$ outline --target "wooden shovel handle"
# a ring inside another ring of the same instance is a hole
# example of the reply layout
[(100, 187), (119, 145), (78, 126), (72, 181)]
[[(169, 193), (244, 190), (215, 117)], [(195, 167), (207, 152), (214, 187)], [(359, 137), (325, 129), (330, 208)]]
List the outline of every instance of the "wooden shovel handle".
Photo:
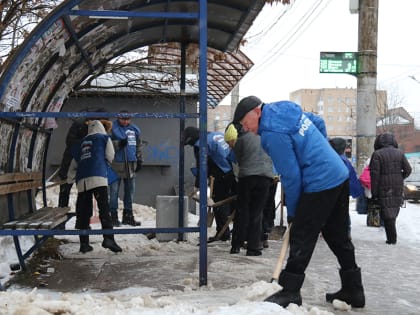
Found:
[(277, 281), (278, 281), (282, 266), (285, 258), (289, 243), (290, 235), (291, 223), (287, 228), (283, 238), (283, 242), (281, 247), (279, 256), (270, 282)]

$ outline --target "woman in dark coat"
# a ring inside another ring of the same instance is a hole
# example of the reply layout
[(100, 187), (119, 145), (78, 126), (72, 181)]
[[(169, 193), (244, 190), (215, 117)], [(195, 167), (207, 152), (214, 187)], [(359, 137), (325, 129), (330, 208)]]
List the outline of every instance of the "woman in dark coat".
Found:
[(387, 239), (386, 244), (396, 244), (397, 239), (396, 224), (396, 219), (399, 213), (400, 207), (403, 203), (403, 180), (411, 174), (411, 167), (403, 152), (399, 148), (394, 136), (390, 133), (384, 133), (377, 136), (374, 145), (374, 151), (371, 158), (370, 165), (371, 184), (372, 194), (372, 199), (380, 205), (380, 215), (383, 220)]

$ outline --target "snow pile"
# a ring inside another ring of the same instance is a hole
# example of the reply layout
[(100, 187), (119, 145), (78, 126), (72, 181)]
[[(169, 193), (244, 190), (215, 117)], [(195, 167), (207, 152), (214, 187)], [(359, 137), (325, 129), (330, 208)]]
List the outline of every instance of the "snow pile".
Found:
[[(27, 290), (20, 288), (10, 288), (5, 292), (0, 292), (0, 314), (27, 315), (62, 314), (105, 314), (141, 314), (168, 315), (178, 314), (187, 315), (191, 314), (234, 315), (238, 314), (257, 315), (285, 314), (314, 315), (328, 315), (333, 313), (313, 307), (309, 308), (292, 305), (285, 309), (276, 304), (262, 302), (264, 298), (280, 289), (279, 285), (263, 281), (251, 282), (249, 286), (224, 289), (216, 288), (211, 284), (199, 288), (197, 275), (193, 274), (183, 279), (184, 290), (172, 290), (160, 291), (154, 288), (142, 287), (132, 287), (127, 289), (105, 293), (100, 293), (86, 289), (81, 292), (63, 293), (42, 289)], [(144, 235), (116, 235), (116, 238), (123, 248), (123, 253), (134, 253), (139, 256), (151, 253), (182, 253), (186, 251), (198, 252), (197, 241), (198, 234), (188, 234), (188, 242), (159, 242), (155, 239), (150, 240)], [(13, 241), (11, 237), (0, 237), (0, 279), (3, 284), (10, 275), (9, 265), (17, 262)], [(136, 218), (142, 221), (142, 227), (155, 227), (156, 212), (154, 208), (135, 204), (132, 208)], [(60, 246), (60, 251), (64, 255), (78, 255), (78, 236), (59, 236), (70, 241)], [(94, 251), (85, 255), (103, 255), (109, 253), (99, 245), (102, 239), (102, 235), (91, 235), (91, 242), (94, 247)], [(50, 189), (47, 204), (52, 205), (57, 205), (58, 186)], [(189, 213), (189, 226), (197, 225), (198, 216)], [(91, 222), (92, 228), (101, 228), (98, 218), (94, 215)], [(70, 204), (73, 210), (77, 192), (73, 188), (70, 200)], [(21, 238), (24, 248), (31, 246), (31, 237)], [(74, 218), (67, 223), (66, 229), (74, 229)], [(124, 255), (113, 255), (110, 259), (124, 259)], [(37, 196), (38, 206), (42, 206), (41, 201), (41, 196)], [(214, 233), (214, 227), (210, 227), (208, 233)], [(249, 272), (255, 272), (251, 268)]]
[[(164, 295), (156, 298), (140, 289), (133, 289), (105, 294), (95, 293), (84, 293), (80, 294), (70, 293), (56, 293), (34, 289), (29, 292), (15, 290), (6, 292), (0, 292), (0, 314), (29, 315), (69, 314), (82, 315), (89, 315), (93, 314), (110, 315), (120, 314), (169, 315), (179, 314), (186, 315), (202, 315), (206, 314), (219, 315), (288, 315), (292, 314), (299, 315), (331, 315), (332, 313), (314, 307), (308, 310), (302, 307), (292, 304), (286, 309), (272, 303), (261, 302), (261, 294), (270, 291), (271, 284), (261, 282), (252, 284), (249, 288), (240, 288), (218, 292), (232, 296), (240, 296), (248, 290), (246, 298), (238, 299), (237, 303), (230, 305), (222, 303), (211, 296), (211, 292), (205, 289), (190, 293), (184, 294), (176, 292), (171, 295)], [(203, 306), (202, 299), (206, 302)]]

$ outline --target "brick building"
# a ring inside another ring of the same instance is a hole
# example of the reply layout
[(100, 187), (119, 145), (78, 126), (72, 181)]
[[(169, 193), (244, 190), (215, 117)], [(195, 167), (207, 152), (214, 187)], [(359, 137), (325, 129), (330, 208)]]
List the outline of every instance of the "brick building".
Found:
[(377, 134), (385, 132), (389, 132), (393, 133), (400, 147), (405, 153), (420, 152), (420, 129), (417, 125), (415, 119), (402, 107), (392, 109), (388, 110), (387, 115), (382, 119), (377, 122)]

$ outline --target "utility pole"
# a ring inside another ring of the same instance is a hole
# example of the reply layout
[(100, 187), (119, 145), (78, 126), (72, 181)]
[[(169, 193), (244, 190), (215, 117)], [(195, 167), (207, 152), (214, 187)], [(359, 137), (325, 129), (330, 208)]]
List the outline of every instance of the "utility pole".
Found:
[(359, 69), (357, 79), (357, 119), (356, 124), (357, 150), (357, 171), (360, 173), (366, 160), (371, 157), (376, 136), (376, 123), (377, 101), (376, 89), (377, 83), (377, 47), (378, 25), (378, 0), (359, 0), (359, 24), (358, 37)]
[(234, 113), (237, 105), (239, 102), (239, 81), (238, 84), (232, 89), (231, 94), (231, 120), (233, 120)]

